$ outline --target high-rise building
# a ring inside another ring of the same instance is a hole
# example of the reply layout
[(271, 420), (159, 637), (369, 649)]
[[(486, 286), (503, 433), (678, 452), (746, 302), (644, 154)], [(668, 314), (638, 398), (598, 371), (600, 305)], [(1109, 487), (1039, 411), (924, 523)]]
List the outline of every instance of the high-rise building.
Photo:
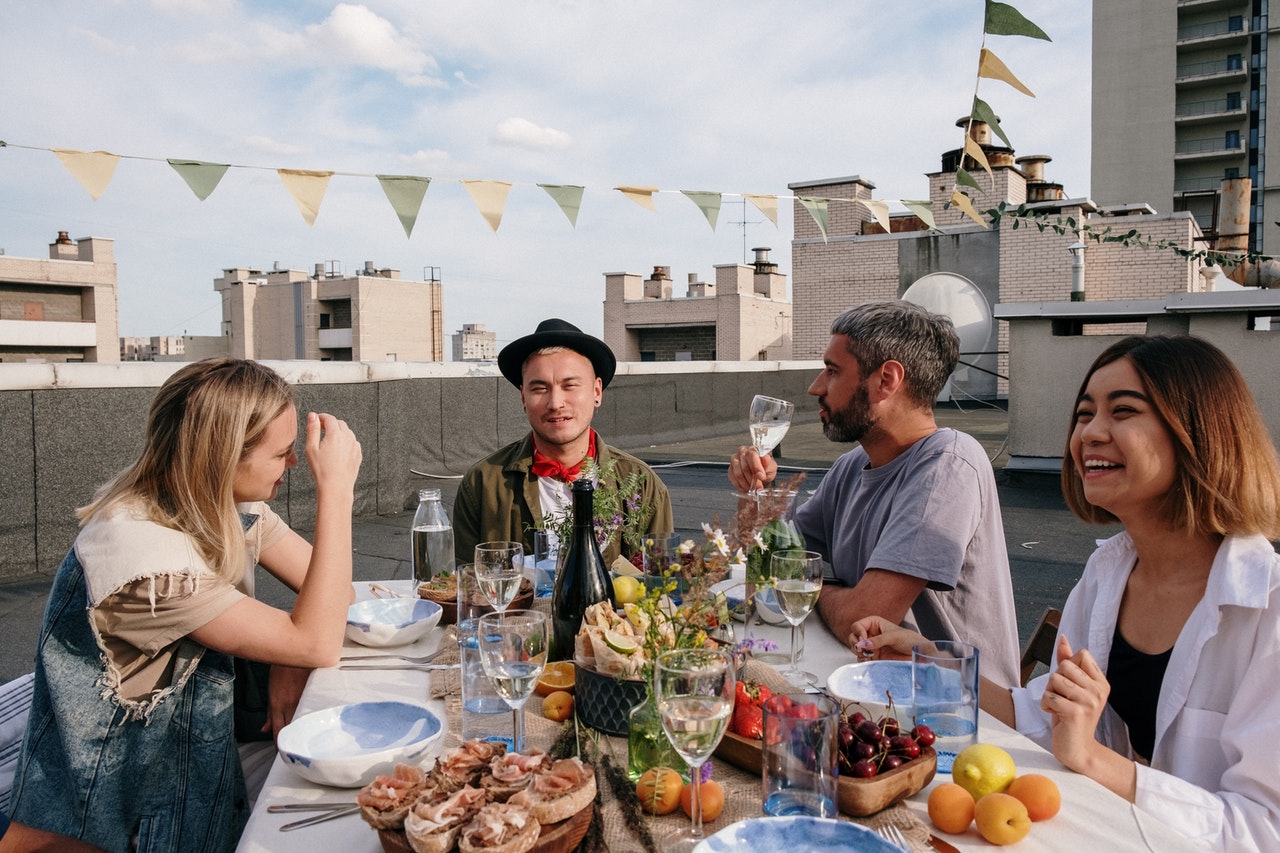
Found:
[(456, 362), (469, 361), (497, 361), (496, 332), (487, 331), (484, 324), (463, 324), (462, 328), (453, 336), (452, 360)]
[[(1136, 202), (1145, 203), (1162, 213), (1190, 210), (1209, 239), (1222, 232), (1218, 190), (1224, 177), (1251, 179), (1249, 248), (1259, 252), (1280, 253), (1280, 130), (1268, 139), (1266, 93), (1280, 83), (1280, 63), (1267, 63), (1274, 34), (1268, 23), (1268, 0), (1107, 0), (1093, 3), (1092, 140), (1091, 197), (1101, 206)], [(1268, 175), (1266, 163), (1277, 164)]]

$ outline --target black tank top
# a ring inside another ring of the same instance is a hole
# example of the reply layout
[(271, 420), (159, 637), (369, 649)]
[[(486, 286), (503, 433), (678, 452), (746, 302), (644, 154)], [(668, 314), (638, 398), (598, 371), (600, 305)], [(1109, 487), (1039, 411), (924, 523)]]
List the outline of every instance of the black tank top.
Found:
[(1149, 761), (1154, 748), (1156, 710), (1162, 681), (1173, 649), (1157, 654), (1146, 654), (1135, 649), (1123, 638), (1117, 625), (1113, 635), (1112, 646), (1106, 675), (1111, 688), (1108, 703), (1127, 725), (1131, 744), (1137, 754)]

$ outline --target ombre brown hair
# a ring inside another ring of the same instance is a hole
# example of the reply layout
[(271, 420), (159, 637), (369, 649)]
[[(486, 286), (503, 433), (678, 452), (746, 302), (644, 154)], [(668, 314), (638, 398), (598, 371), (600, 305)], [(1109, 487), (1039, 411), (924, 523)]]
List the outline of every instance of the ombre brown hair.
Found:
[(93, 501), (76, 512), (81, 524), (123, 505), (140, 508), (150, 520), (190, 535), (211, 568), (222, 577), (237, 583), (244, 569), (244, 534), (232, 494), (237, 463), (261, 442), (267, 429), (276, 418), (294, 404), (293, 391), (281, 376), (255, 361), (227, 358), (210, 358), (187, 365), (172, 375), (159, 389), (149, 411), (143, 451), (137, 460), (99, 489)]
[[(1090, 366), (1077, 392), (1076, 403), (1082, 398), (1091, 376), (1099, 369), (1121, 359), (1129, 359), (1142, 381), (1148, 398), (1172, 436), (1177, 467), (1174, 483), (1165, 498), (1164, 515), (1175, 527), (1201, 534), (1262, 534), (1273, 540), (1280, 536), (1280, 462), (1254, 398), (1236, 366), (1222, 351), (1207, 341), (1191, 336), (1129, 336), (1108, 347)], [(1060, 481), (1069, 508), (1085, 522), (1102, 524), (1118, 521), (1110, 512), (1088, 503), (1069, 448), (1075, 423), (1074, 403)]]

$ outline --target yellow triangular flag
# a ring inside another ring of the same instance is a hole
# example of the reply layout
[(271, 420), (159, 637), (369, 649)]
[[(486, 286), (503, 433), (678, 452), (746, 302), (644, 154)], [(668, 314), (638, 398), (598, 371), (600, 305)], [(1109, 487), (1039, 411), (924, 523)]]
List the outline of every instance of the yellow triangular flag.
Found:
[(777, 227), (778, 203), (778, 196), (772, 195), (744, 194), (744, 198), (748, 199), (762, 213)]
[(465, 180), (460, 181), (468, 191), (479, 210), (494, 232), (498, 230), (502, 217), (506, 199), (512, 184), (506, 181), (478, 180)]
[(824, 198), (802, 197), (797, 197), (798, 201), (804, 206), (818, 226), (825, 242), (827, 241), (828, 214), (828, 200)]
[(886, 233), (890, 233), (890, 226), (887, 203), (883, 201), (868, 199), (856, 199), (854, 200), (866, 207), (875, 219), (878, 224), (883, 228)]
[(552, 197), (569, 220), (572, 226), (576, 227), (576, 219), (579, 212), (584, 190), (584, 186), (570, 185), (537, 184), (542, 188)]
[(656, 208), (652, 195), (660, 190), (655, 187), (627, 186), (619, 186), (614, 188), (628, 198), (640, 206), (656, 212)]
[(229, 164), (218, 164), (201, 161), (170, 159), (166, 160), (183, 179), (199, 200), (204, 201), (211, 194), (227, 171)]
[(978, 224), (985, 228), (989, 228), (988, 224), (984, 221), (973, 206), (969, 198), (958, 190), (953, 189), (950, 203), (956, 206)]
[(278, 168), (277, 172), (309, 227), (313, 226), (333, 171), (319, 171)]
[(682, 193), (697, 205), (708, 221), (713, 231), (715, 230), (722, 200), (720, 193), (707, 191), (682, 191)]
[(86, 152), (76, 150), (53, 148), (52, 150), (66, 168), (84, 187), (95, 201), (101, 196), (112, 178), (120, 157), (105, 151)]
[(927, 227), (931, 229), (935, 227), (935, 221), (931, 209), (931, 202), (927, 200), (900, 200), (900, 203), (913, 212)]
[(993, 52), (984, 47), (980, 52), (980, 58), (978, 76), (1004, 81), (1016, 89), (1031, 97), (1035, 97), (1034, 93), (1021, 82)]
[(405, 231), (406, 237), (410, 237), (431, 179), (427, 177), (399, 175), (375, 175)]
[(981, 147), (972, 137), (965, 135), (964, 152), (982, 166), (987, 173), (989, 177), (993, 179), (993, 174), (986, 156)]

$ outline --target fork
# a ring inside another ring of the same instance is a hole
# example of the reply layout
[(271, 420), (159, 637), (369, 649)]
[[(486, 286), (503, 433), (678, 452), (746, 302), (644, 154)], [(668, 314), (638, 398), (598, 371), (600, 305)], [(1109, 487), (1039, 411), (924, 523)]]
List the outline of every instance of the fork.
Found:
[(898, 847), (900, 850), (909, 852), (913, 849), (903, 834), (897, 826), (893, 824), (884, 824), (876, 829), (877, 834), (890, 843)]
[(384, 653), (365, 655), (347, 655), (340, 658), (340, 662), (358, 662), (391, 659), (416, 664), (424, 664), (432, 662), (448, 649), (442, 648), (423, 656), (413, 656), (391, 653)]

